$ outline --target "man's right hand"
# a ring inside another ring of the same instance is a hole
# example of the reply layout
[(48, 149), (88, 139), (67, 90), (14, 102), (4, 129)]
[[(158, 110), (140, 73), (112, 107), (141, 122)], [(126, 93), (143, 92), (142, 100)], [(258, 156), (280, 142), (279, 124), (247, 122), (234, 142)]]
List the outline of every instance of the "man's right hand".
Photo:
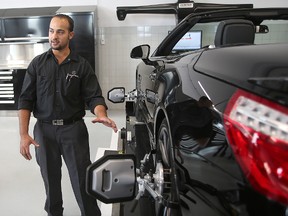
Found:
[(30, 146), (32, 143), (35, 147), (39, 147), (39, 145), (31, 136), (27, 135), (23, 136), (21, 136), (20, 143), (20, 152), (25, 159), (27, 160), (31, 160), (32, 158), (31, 154), (30, 153)]

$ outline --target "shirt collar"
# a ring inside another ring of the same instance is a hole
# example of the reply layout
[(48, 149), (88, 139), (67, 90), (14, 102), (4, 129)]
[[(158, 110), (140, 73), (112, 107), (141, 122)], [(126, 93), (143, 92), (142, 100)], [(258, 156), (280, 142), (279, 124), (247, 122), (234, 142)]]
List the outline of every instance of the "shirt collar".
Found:
[[(75, 53), (77, 52), (75, 52), (71, 50), (70, 49), (70, 53), (68, 57), (66, 57), (72, 61), (79, 61), (79, 56)], [(50, 48), (47, 52), (47, 58), (54, 57), (54, 55), (52, 51), (52, 48)]]

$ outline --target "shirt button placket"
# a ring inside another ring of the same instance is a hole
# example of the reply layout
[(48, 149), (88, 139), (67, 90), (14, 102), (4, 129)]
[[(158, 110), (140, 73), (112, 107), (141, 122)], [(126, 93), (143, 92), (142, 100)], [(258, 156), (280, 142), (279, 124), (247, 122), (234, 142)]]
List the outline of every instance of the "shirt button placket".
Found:
[(60, 93), (61, 83), (60, 68), (60, 66), (58, 66), (58, 69), (56, 73), (56, 79), (55, 86), (56, 84), (55, 93), (55, 111), (58, 117), (60, 113), (61, 112), (61, 108), (60, 104), (61, 98), (59, 97), (61, 97)]

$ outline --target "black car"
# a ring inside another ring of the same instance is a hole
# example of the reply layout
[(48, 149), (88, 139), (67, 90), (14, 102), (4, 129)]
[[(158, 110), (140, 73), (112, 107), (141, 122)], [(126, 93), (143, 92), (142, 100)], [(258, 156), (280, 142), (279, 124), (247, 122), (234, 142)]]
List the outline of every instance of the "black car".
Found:
[[(118, 168), (105, 169), (107, 174), (99, 173), (102, 177), (102, 182), (109, 190), (104, 190), (102, 184), (96, 184), (95, 175), (96, 164), (92, 165), (88, 171), (88, 192), (99, 199), (98, 189), (104, 193), (122, 185), (129, 176), (130, 185), (127, 190), (128, 196), (122, 200), (125, 195), (114, 190), (112, 198), (107, 197), (103, 200), (117, 202), (136, 197), (141, 200), (145, 200), (145, 204), (140, 204), (140, 211), (147, 215), (197, 215), (201, 216), (226, 215), (251, 215), (264, 216), (288, 215), (287, 207), (288, 203), (288, 35), (288, 8), (252, 8), (214, 11), (190, 14), (175, 27), (151, 55), (149, 45), (142, 45), (134, 48), (131, 53), (131, 58), (143, 60), (136, 69), (136, 89), (126, 94), (124, 88), (114, 88), (109, 93), (110, 100), (114, 102), (126, 102), (127, 120), (125, 152), (135, 155), (128, 164), (130, 174), (124, 178), (120, 171), (128, 170), (121, 162), (128, 158), (119, 159)], [(113, 174), (119, 167), (118, 174)], [(133, 193), (138, 188), (138, 195)], [(136, 180), (138, 187), (134, 188)]]

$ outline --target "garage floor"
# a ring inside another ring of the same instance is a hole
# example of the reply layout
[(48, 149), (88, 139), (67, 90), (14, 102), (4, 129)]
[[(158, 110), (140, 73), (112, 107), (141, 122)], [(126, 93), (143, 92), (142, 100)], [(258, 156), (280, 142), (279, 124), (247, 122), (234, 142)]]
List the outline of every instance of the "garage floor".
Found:
[[(19, 154), (19, 136), (17, 112), (15, 111), (0, 111), (0, 135), (1, 139), (0, 150), (0, 211), (1, 211), (0, 215), (11, 216), (45, 216), (47, 215), (43, 208), (45, 199), (44, 185), (43, 184), (38, 166), (35, 159), (33, 146), (31, 150), (33, 157), (32, 161), (27, 161)], [(117, 134), (113, 134), (111, 129), (99, 124), (94, 125), (91, 122), (93, 115), (87, 112), (85, 119), (89, 132), (90, 138), (90, 142), (91, 160), (94, 161), (98, 152), (98, 157), (102, 155), (103, 149), (108, 149), (115, 144), (115, 140), (117, 140)], [(62, 185), (64, 205), (64, 216), (80, 216), (80, 212), (74, 197), (65, 164), (63, 162), (63, 176)], [(124, 111), (109, 111), (109, 115), (116, 123), (119, 129), (125, 126), (125, 115)], [(99, 203), (103, 216), (110, 216), (112, 211), (112, 206)], [(36, 120), (32, 117), (30, 125), (30, 132), (31, 131)]]

